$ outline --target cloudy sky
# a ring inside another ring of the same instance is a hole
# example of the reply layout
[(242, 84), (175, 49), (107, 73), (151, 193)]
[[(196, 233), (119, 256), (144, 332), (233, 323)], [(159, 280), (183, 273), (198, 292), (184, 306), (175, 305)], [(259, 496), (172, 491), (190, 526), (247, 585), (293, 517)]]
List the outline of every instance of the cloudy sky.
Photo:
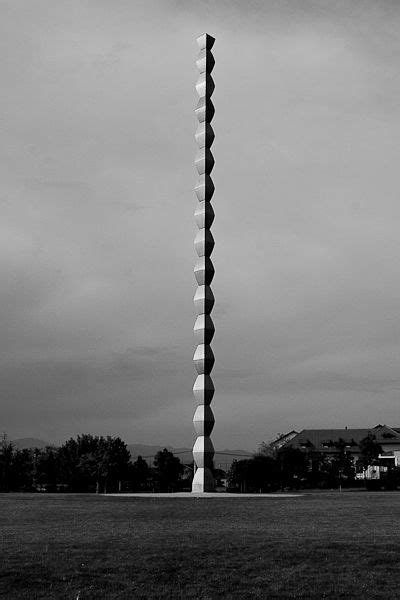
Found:
[(379, 422), (400, 426), (400, 3), (395, 1), (165, 0), (0, 0), (0, 402), (0, 427), (11, 437), (35, 436), (55, 443), (82, 432), (119, 435), (128, 442), (188, 445), (193, 441), (192, 414), (194, 292), (195, 172), (196, 37), (206, 31), (215, 37), (215, 186), (215, 326), (215, 447), (254, 449), (262, 441), (293, 428), (372, 426)]

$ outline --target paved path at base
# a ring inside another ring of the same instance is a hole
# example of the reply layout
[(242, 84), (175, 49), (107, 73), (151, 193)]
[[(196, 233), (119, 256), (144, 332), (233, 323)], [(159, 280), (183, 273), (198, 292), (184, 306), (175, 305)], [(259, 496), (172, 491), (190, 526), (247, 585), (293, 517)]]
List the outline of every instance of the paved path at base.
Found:
[(119, 494), (115, 493), (107, 494), (103, 494), (104, 497), (118, 497), (122, 498), (126, 497), (147, 498), (192, 498), (196, 499), (201, 498), (218, 498), (222, 499), (231, 498), (229, 499), (238, 498), (294, 498), (303, 496), (303, 494), (275, 493), (247, 494), (249, 493), (237, 494), (233, 493), (215, 492), (194, 493), (190, 492), (164, 493), (123, 493)]

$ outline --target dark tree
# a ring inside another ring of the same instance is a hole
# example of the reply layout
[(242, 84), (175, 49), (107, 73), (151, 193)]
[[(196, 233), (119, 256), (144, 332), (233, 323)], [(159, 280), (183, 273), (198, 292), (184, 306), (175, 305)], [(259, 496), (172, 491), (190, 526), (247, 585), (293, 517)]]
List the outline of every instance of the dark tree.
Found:
[(135, 462), (131, 465), (130, 470), (130, 477), (128, 477), (132, 480), (134, 491), (143, 491), (149, 488), (151, 473), (150, 469), (146, 461), (140, 456), (138, 456)]
[(366, 468), (374, 462), (382, 452), (382, 447), (376, 440), (376, 436), (370, 432), (368, 435), (359, 442), (360, 454), (360, 460), (364, 468)]
[(12, 474), (12, 468), (14, 449), (12, 443), (8, 441), (7, 437), (5, 433), (0, 441), (0, 491), (7, 492), (11, 490)]
[(173, 492), (176, 488), (179, 480), (183, 472), (184, 468), (179, 458), (174, 456), (171, 452), (164, 448), (163, 450), (157, 453), (154, 459), (154, 474), (159, 490), (163, 492), (172, 490)]
[(67, 486), (70, 491), (84, 491), (79, 489), (80, 487), (78, 464), (80, 456), (79, 441), (79, 436), (77, 441), (71, 438), (65, 442), (58, 450), (58, 456), (59, 466), (58, 477), (59, 483)]
[(75, 440), (71, 439), (64, 443), (58, 451), (60, 483), (66, 483), (71, 491), (102, 491), (106, 492), (111, 489), (118, 490), (119, 482), (127, 475), (130, 456), (126, 444), (118, 437), (114, 438), (110, 436), (106, 438), (85, 434), (80, 436)]
[(309, 470), (306, 476), (308, 487), (331, 488), (335, 486), (335, 481), (332, 476), (331, 461), (328, 457), (321, 452), (311, 451), (306, 453), (309, 463)]
[(279, 451), (279, 458), (281, 477), (281, 488), (289, 487), (298, 489), (302, 484), (302, 481), (306, 480), (311, 469), (309, 457), (299, 449), (290, 447), (290, 446)]
[(32, 491), (33, 487), (33, 474), (34, 470), (33, 453), (32, 449), (14, 449), (12, 461), (12, 471), (10, 488), (14, 491)]
[(233, 491), (242, 492), (246, 492), (247, 488), (247, 484), (249, 471), (249, 465), (250, 459), (246, 459), (242, 460), (233, 460), (230, 468), (227, 474), (227, 486), (229, 490)]
[(11, 491), (31, 491), (33, 487), (33, 475), (34, 471), (33, 454), (33, 450), (15, 448), (11, 442), (9, 442), (5, 434), (0, 441), (0, 491), (6, 492)]
[(338, 484), (342, 485), (343, 483), (348, 484), (354, 481), (355, 475), (355, 468), (354, 459), (351, 453), (348, 449), (348, 445), (346, 441), (341, 438), (339, 438), (335, 445), (339, 452), (333, 458), (331, 462), (331, 471), (333, 476)]
[[(214, 468), (213, 470), (213, 474), (215, 481), (216, 488), (217, 487), (222, 487), (223, 485), (223, 481), (226, 477), (226, 472), (222, 469), (218, 468)], [(191, 484), (193, 479), (193, 469), (192, 465), (186, 467), (187, 473), (187, 482)]]
[(228, 487), (232, 490), (243, 492), (270, 492), (279, 489), (280, 475), (279, 464), (277, 460), (271, 456), (265, 456), (258, 454), (251, 458), (238, 461), (233, 461), (230, 469), (227, 475), (228, 483)]
[(67, 484), (70, 491), (80, 492), (95, 491), (96, 487), (100, 485), (100, 469), (98, 455), (99, 441), (100, 437), (87, 434), (81, 434), (75, 439), (71, 438), (60, 447), (58, 452), (59, 466), (59, 483)]
[(247, 478), (248, 476), (247, 485), (248, 491), (257, 492), (270, 492), (279, 488), (279, 479), (280, 475), (279, 464), (275, 458), (271, 456), (264, 456), (256, 455), (251, 459), (249, 460)]
[(58, 472), (59, 468), (58, 461), (58, 449), (51, 447), (47, 447), (42, 450), (37, 449), (33, 451), (33, 477), (36, 486), (46, 491), (56, 491), (56, 487), (58, 478)]
[(130, 459), (130, 454), (125, 442), (118, 437), (107, 436), (106, 438), (101, 437), (99, 440), (97, 456), (100, 476), (103, 483), (104, 494), (111, 489), (119, 489), (121, 481), (127, 476)]
[(257, 455), (264, 456), (272, 456), (272, 457), (276, 456), (276, 451), (271, 442), (262, 442), (259, 446), (257, 451)]

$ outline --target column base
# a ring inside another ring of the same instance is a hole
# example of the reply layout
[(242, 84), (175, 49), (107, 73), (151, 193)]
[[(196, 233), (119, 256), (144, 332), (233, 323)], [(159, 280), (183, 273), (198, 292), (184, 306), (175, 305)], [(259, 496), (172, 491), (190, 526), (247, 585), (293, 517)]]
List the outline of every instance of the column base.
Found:
[(211, 470), (208, 468), (197, 468), (193, 479), (192, 486), (192, 492), (194, 493), (211, 492), (215, 491), (215, 482)]

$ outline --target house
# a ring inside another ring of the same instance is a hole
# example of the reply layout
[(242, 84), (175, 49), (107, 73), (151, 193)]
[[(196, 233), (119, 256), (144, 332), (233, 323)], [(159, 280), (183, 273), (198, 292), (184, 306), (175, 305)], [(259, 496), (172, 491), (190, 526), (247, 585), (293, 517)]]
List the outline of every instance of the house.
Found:
[(361, 455), (359, 443), (369, 435), (375, 436), (376, 442), (381, 445), (382, 451), (375, 465), (371, 465), (360, 477), (379, 478), (381, 472), (387, 471), (388, 467), (400, 466), (400, 428), (394, 428), (380, 424), (372, 428), (354, 429), (347, 428), (343, 429), (305, 429), (284, 443), (278, 451), (281, 451), (289, 447), (299, 449), (310, 455), (317, 454), (333, 459), (343, 449), (351, 454), (355, 462)]

